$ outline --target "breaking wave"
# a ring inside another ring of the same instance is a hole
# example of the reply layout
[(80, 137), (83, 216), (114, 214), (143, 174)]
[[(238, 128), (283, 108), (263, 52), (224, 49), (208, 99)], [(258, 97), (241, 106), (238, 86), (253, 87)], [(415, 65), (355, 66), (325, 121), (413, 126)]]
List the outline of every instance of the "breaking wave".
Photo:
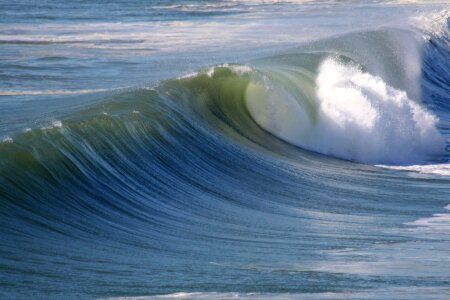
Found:
[[(22, 289), (28, 298), (51, 291), (53, 297), (114, 297), (152, 294), (191, 295), (227, 297), (237, 290), (239, 296), (308, 293), (320, 295), (331, 292), (338, 295), (351, 289), (363, 291), (384, 288), (422, 287), (425, 292), (431, 287), (448, 285), (447, 244), (429, 243), (430, 233), (418, 240), (419, 231), (402, 231), (405, 224), (448, 227), (448, 213), (433, 216), (433, 208), (448, 206), (448, 139), (450, 132), (450, 58), (447, 34), (383, 28), (376, 30), (353, 33), (307, 44), (278, 55), (241, 64), (223, 64), (158, 84), (154, 87), (132, 89), (108, 94), (93, 104), (56, 116), (48, 126), (35, 126), (2, 138), (0, 145), (0, 269), (9, 275), (3, 277), (2, 290), (15, 292), (24, 274), (37, 290)], [(439, 259), (422, 264), (415, 260), (416, 253), (440, 253)], [(424, 182), (405, 175), (405, 171), (427, 173), (432, 180)], [(401, 265), (392, 265), (391, 252)], [(447, 22), (446, 14), (439, 20)]]

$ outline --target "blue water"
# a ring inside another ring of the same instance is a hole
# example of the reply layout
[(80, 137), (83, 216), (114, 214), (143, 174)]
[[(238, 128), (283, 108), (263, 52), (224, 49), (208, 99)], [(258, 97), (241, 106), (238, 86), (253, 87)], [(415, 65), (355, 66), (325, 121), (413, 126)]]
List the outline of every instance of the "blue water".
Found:
[(182, 298), (187, 299), (344, 299), (448, 299), (450, 295), (450, 50), (449, 45), (450, 7), (447, 1), (202, 1), (0, 1), (0, 299)]

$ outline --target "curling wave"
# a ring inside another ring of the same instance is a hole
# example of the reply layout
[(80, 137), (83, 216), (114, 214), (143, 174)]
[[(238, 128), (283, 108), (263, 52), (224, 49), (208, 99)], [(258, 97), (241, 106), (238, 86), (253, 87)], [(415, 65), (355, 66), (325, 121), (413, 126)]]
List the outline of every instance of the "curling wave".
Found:
[[(308, 44), (279, 55), (237, 65), (225, 64), (161, 83), (154, 87), (122, 91), (77, 111), (55, 116), (52, 122), (4, 138), (0, 144), (0, 270), (6, 272), (0, 295), (10, 299), (20, 289), (25, 298), (50, 292), (56, 298), (105, 297), (204, 292), (215, 292), (226, 297), (230, 292), (272, 294), (313, 293), (319, 295), (390, 288), (423, 287), (423, 291), (448, 285), (448, 242), (438, 233), (415, 230), (419, 219), (448, 229), (448, 215), (436, 219), (433, 215), (448, 205), (448, 173), (437, 171), (449, 157), (446, 151), (450, 129), (450, 105), (448, 79), (448, 39), (441, 34), (427, 38), (413, 31), (384, 28), (372, 31), (354, 33)], [(428, 174), (424, 182), (404, 171), (416, 171)], [(379, 163), (391, 165), (389, 169), (372, 166)], [(21, 285), (24, 273), (29, 283)], [(429, 168), (419, 167), (420, 162), (428, 164)], [(414, 168), (397, 165), (412, 164)]]
[(436, 127), (439, 118), (418, 103), (408, 98), (406, 92), (394, 88), (385, 83), (380, 77), (364, 72), (354, 64), (346, 65), (328, 57), (320, 65), (315, 84), (315, 94), (310, 95), (306, 104), (298, 102), (295, 91), (282, 93), (272, 92), (273, 88), (266, 88), (266, 92), (248, 92), (247, 102), (250, 113), (257, 123), (270, 132), (281, 138), (298, 146), (324, 154), (357, 162), (370, 163), (378, 162), (400, 164), (419, 162), (444, 155), (445, 142)]

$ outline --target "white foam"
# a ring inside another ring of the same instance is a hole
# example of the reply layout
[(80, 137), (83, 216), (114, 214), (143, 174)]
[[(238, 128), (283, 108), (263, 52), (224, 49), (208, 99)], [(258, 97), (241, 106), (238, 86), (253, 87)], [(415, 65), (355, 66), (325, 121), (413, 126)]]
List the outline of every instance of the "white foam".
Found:
[(2, 143), (12, 143), (13, 141), (13, 139), (12, 138), (7, 136), (8, 137), (6, 137), (2, 139)]
[[(438, 213), (432, 215), (434, 216), (426, 218), (421, 218), (413, 222), (406, 223), (406, 225), (410, 225), (424, 227), (430, 228), (438, 230), (450, 230), (450, 213)], [(445, 209), (450, 210), (450, 205), (446, 205)]]
[(235, 65), (225, 64), (222, 66), (230, 68), (235, 74), (241, 75), (246, 74), (250, 72), (252, 72), (252, 68), (246, 65)]
[(444, 142), (436, 127), (438, 118), (415, 102), (407, 97), (406, 92), (396, 89), (388, 85), (379, 77), (363, 72), (354, 66), (345, 66), (331, 59), (327, 59), (321, 66), (317, 80), (317, 93), (319, 104), (320, 133), (325, 137), (318, 145), (321, 150), (339, 157), (362, 162), (374, 162), (381, 161), (395, 163), (400, 163), (420, 161), (428, 156), (440, 153), (444, 148)]
[(252, 71), (252, 68), (246, 65), (240, 65), (224, 63), (224, 64), (219, 65), (215, 66), (212, 67), (207, 70), (206, 73), (209, 77), (212, 77), (214, 75), (216, 68), (220, 67), (229, 69), (234, 73), (238, 75), (243, 75), (248, 73)]
[(196, 72), (192, 72), (185, 74), (178, 77), (176, 78), (179, 79), (185, 79), (194, 77), (198, 75), (200, 73)]
[(449, 162), (444, 164), (439, 164), (419, 165), (401, 166), (397, 166), (377, 165), (377, 166), (390, 169), (404, 171), (408, 171), (415, 172), (423, 174), (431, 174), (445, 176), (450, 176), (450, 166)]
[(57, 120), (53, 122), (52, 125), (54, 128), (61, 128), (63, 126), (61, 121)]
[(438, 118), (419, 104), (409, 98), (406, 92), (394, 88), (385, 83), (380, 77), (364, 72), (354, 65), (345, 65), (329, 57), (321, 64), (316, 81), (316, 94), (313, 113), (309, 112), (294, 97), (290, 97), (288, 93), (276, 95), (261, 108), (254, 103), (261, 99), (247, 99), (248, 108), (256, 122), (268, 131), (289, 142), (303, 148), (324, 154), (348, 160), (365, 163), (406, 164), (421, 162), (432, 156), (444, 154), (445, 142), (436, 127)]
[(61, 128), (63, 127), (63, 123), (61, 121), (57, 120), (55, 120), (55, 122), (54, 120), (50, 126), (41, 127), (41, 130), (48, 130), (56, 128)]

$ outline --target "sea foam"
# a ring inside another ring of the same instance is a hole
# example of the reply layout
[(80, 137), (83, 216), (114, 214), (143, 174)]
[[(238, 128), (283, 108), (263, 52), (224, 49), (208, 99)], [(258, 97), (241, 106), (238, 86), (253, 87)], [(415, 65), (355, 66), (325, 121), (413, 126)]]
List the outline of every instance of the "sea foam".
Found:
[[(276, 95), (262, 107), (255, 104), (258, 99), (247, 99), (249, 111), (258, 124), (278, 137), (303, 148), (335, 157), (362, 163), (405, 164), (419, 163), (443, 154), (445, 146), (444, 140), (437, 129), (438, 118), (418, 103), (409, 98), (406, 92), (388, 85), (382, 78), (363, 71), (356, 65), (343, 63), (334, 58), (327, 58), (320, 65), (316, 79), (316, 93), (313, 101), (315, 109), (312, 116), (294, 97)], [(287, 115), (276, 112), (289, 112)]]

